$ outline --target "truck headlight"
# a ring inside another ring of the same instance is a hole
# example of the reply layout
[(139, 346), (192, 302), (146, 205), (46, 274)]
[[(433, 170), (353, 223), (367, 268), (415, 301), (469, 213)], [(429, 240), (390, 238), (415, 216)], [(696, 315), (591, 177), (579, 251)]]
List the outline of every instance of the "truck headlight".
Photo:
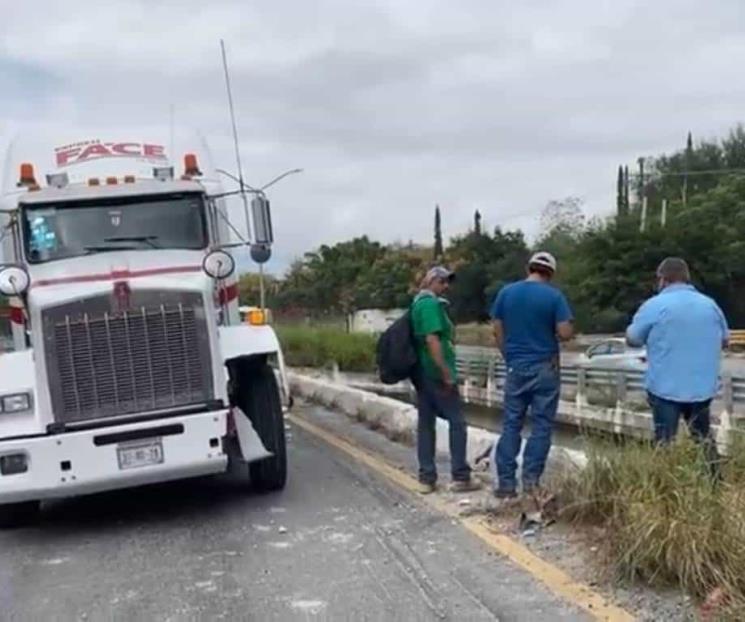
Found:
[(4, 396), (0, 396), (0, 413), (9, 414), (31, 410), (31, 397), (29, 393), (19, 393)]

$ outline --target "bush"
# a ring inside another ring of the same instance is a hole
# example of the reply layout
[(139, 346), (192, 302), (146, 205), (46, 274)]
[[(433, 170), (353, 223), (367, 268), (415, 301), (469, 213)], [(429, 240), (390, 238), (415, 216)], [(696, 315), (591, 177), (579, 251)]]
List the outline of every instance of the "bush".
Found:
[(337, 363), (342, 371), (361, 372), (375, 372), (375, 350), (377, 339), (373, 335), (358, 333), (347, 333), (342, 330), (331, 328), (315, 328), (300, 326), (287, 326), (276, 328), (287, 364), (296, 367), (322, 367)]
[(666, 449), (631, 443), (621, 445), (599, 441), (589, 442), (587, 468), (564, 481), (563, 494), (565, 501), (564, 516), (574, 520), (600, 524), (605, 528), (609, 559), (621, 577), (657, 584), (677, 584), (694, 596), (702, 599), (718, 587), (727, 595), (728, 618), (741, 620), (745, 610), (745, 462), (741, 448), (733, 447), (734, 459), (722, 464), (722, 482), (713, 481), (703, 450), (686, 437)]

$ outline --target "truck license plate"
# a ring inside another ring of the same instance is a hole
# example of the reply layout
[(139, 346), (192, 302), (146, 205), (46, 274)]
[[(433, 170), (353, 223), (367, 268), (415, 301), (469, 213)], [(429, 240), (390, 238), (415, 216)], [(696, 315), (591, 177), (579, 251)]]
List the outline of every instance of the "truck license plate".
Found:
[(163, 463), (164, 459), (163, 447), (161, 439), (150, 439), (146, 441), (140, 441), (133, 443), (120, 444), (117, 448), (118, 461), (120, 470), (125, 470)]

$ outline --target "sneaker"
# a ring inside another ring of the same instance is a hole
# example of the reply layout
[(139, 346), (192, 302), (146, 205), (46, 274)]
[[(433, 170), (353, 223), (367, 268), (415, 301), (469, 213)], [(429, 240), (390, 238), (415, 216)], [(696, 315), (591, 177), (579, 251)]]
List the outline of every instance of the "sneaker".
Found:
[(426, 495), (434, 493), (436, 491), (437, 487), (435, 483), (431, 483), (423, 482), (419, 481), (417, 485), (417, 491), (419, 494)]
[(495, 498), (500, 499), (516, 499), (518, 496), (516, 490), (496, 489), (494, 493)]
[(452, 482), (450, 486), (450, 491), (454, 493), (460, 493), (473, 492), (481, 489), (481, 484), (477, 482), (472, 479), (466, 480), (457, 480)]

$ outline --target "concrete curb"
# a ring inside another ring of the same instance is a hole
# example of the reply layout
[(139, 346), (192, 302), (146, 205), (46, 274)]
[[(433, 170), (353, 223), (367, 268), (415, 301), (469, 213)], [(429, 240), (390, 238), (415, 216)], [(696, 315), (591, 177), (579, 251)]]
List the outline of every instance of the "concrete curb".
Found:
[[(322, 379), (288, 371), (287, 375), (293, 394), (308, 400), (339, 411), (357, 421), (364, 423), (369, 427), (381, 431), (394, 441), (414, 444), (416, 438), (417, 420), (417, 412), (415, 407), (397, 400)], [(548, 468), (553, 471), (574, 468), (584, 468), (587, 462), (585, 454), (580, 451), (553, 446), (550, 453)], [(467, 453), (469, 461), (473, 464), (477, 457), (481, 456), (499, 439), (499, 435), (481, 428), (469, 426)], [(446, 421), (437, 419), (437, 453), (445, 456), (449, 455), (448, 442), (448, 426)]]

